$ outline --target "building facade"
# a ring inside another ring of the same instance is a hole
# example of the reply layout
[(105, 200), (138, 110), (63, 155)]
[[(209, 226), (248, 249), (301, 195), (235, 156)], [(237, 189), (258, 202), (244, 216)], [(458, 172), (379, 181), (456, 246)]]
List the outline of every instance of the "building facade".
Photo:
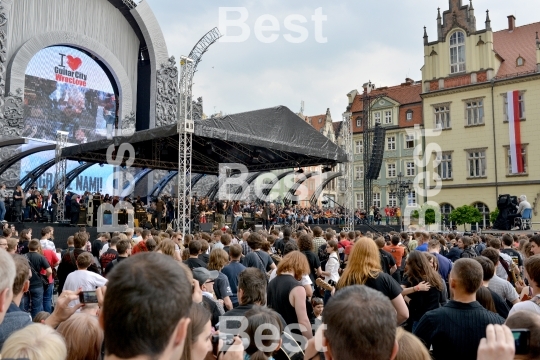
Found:
[[(401, 204), (395, 194), (391, 194), (389, 187), (390, 182), (398, 179), (399, 174), (403, 174), (403, 179), (413, 181), (417, 174), (419, 169), (414, 162), (413, 155), (414, 148), (421, 143), (421, 138), (410, 134), (406, 131), (422, 124), (422, 100), (420, 96), (422, 89), (421, 83), (408, 79), (403, 83), (397, 86), (377, 88), (365, 83), (363, 93), (353, 90), (347, 95), (349, 100), (348, 112), (350, 110), (353, 130), (354, 176), (353, 188), (356, 209), (367, 209), (372, 205), (382, 209), (387, 205), (394, 207), (401, 205), (402, 212), (407, 205), (421, 205), (424, 200), (413, 191), (406, 195)], [(370, 107), (371, 119), (386, 129), (383, 160), (378, 179), (373, 181), (373, 204), (365, 204), (364, 199), (364, 179), (367, 169), (363, 160), (364, 143), (362, 121), (364, 106), (364, 96), (375, 98)]]
[[(426, 157), (428, 161), (425, 167), (426, 177), (430, 182), (426, 187), (440, 186), (440, 190), (432, 190), (427, 199), (438, 203), (444, 216), (454, 208), (464, 205), (475, 205), (484, 216), (481, 227), (489, 226), (489, 213), (495, 209), (500, 194), (526, 195), (536, 215), (540, 196), (540, 160), (534, 155), (540, 147), (535, 141), (540, 135), (540, 127), (535, 122), (540, 118), (540, 106), (537, 101), (540, 97), (540, 22), (516, 27), (515, 16), (508, 16), (508, 28), (493, 32), (488, 11), (486, 16), (484, 29), (477, 30), (473, 5), (462, 5), (461, 0), (450, 0), (448, 10), (438, 14), (437, 23), (437, 40), (430, 42), (427, 33), (424, 34), (424, 65), (422, 69), (422, 90)], [(513, 172), (510, 153), (510, 126), (507, 113), (508, 93), (516, 91), (519, 95), (516, 110), (520, 120), (515, 126), (520, 134), (521, 160), (520, 172)], [(441, 152), (430, 151), (439, 147)]]

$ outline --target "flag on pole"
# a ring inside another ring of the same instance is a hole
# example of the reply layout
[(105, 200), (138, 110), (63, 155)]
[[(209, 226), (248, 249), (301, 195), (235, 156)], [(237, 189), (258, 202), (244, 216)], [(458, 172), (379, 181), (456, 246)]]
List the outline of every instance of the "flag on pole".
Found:
[(521, 142), (520, 125), (519, 93), (519, 91), (511, 91), (507, 93), (507, 110), (509, 127), (511, 167), (511, 173), (515, 174), (524, 172), (523, 165)]

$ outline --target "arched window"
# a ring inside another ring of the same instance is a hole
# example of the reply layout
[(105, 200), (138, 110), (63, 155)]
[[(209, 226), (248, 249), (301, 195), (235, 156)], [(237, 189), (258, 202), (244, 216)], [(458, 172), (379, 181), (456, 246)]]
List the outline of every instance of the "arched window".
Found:
[(478, 225), (484, 229), (488, 226), (490, 225), (490, 213), (489, 209), (487, 205), (481, 202), (476, 202), (473, 206), (477, 208), (480, 212), (482, 215), (483, 221)]
[(465, 36), (463, 32), (457, 31), (451, 35), (450, 40), (450, 57), (451, 73), (458, 73), (466, 71), (465, 62)]
[(445, 229), (452, 230), (448, 227), (450, 227), (450, 214), (454, 209), (453, 205), (446, 203), (444, 203), (440, 205), (441, 218), (443, 227), (443, 229)]

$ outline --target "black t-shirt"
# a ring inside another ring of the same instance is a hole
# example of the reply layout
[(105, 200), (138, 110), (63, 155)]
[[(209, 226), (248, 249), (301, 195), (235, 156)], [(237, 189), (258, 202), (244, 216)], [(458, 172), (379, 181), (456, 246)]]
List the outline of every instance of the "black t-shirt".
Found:
[(102, 269), (103, 275), (105, 275), (107, 271), (107, 267), (109, 263), (118, 258), (119, 253), (114, 249), (109, 248), (106, 252), (101, 255), (100, 260), (100, 264)]
[(92, 255), (95, 257), (99, 257), (99, 253), (103, 247), (104, 245), (104, 244), (101, 240), (97, 239), (92, 242), (92, 248), (91, 246), (92, 251)]
[(318, 258), (313, 252), (308, 250), (309, 251), (304, 251), (302, 252), (306, 257), (308, 261), (309, 267), (310, 265), (310, 271), (311, 271), (309, 275), (312, 282), (314, 284), (317, 277), (316, 271), (321, 265), (321, 264)]
[(227, 276), (221, 272), (220, 271), (218, 277), (214, 280), (214, 284), (213, 286), (215, 295), (217, 299), (224, 299), (224, 297), (231, 297), (233, 294), (231, 290), (230, 284)]
[[(14, 202), (22, 202), (22, 197), (21, 199), (22, 193), (21, 191), (15, 191), (14, 190), (13, 195)], [(18, 198), (14, 197), (17, 196)]]
[(198, 258), (189, 258), (183, 263), (185, 264), (191, 269), (193, 270), (195, 268), (202, 267), (207, 268), (207, 264)]
[(516, 250), (510, 248), (500, 249), (501, 252), (506, 254), (510, 256), (515, 264), (521, 267), (522, 265), (523, 267), (523, 261), (520, 255)]
[(117, 258), (110, 262), (108, 264), (105, 269), (105, 274), (111, 273), (110, 272), (116, 264), (128, 258), (126, 257), (117, 257)]
[(29, 262), (31, 268), (32, 276), (30, 279), (30, 287), (32, 288), (43, 287), (42, 282), (38, 274), (41, 270), (45, 269), (50, 268), (50, 264), (44, 256), (38, 253), (34, 252), (30, 252), (26, 254), (26, 256)]
[(390, 274), (390, 270), (395, 264), (396, 266), (395, 260), (391, 254), (384, 250), (380, 249), (379, 248), (380, 256), (380, 260), (382, 269), (385, 273)]
[(262, 251), (252, 251), (245, 256), (242, 262), (244, 266), (249, 267), (253, 267), (258, 268), (265, 273), (271, 270), (271, 267), (274, 263), (269, 254)]
[(401, 294), (402, 290), (401, 286), (389, 275), (381, 271), (376, 278), (369, 278), (364, 285), (379, 291), (385, 295), (391, 300), (395, 299), (399, 295)]
[[(413, 321), (419, 321), (422, 316), (428, 311), (436, 309), (446, 302), (446, 297), (444, 293), (432, 285), (428, 291), (419, 291), (407, 295), (411, 300), (409, 303), (409, 319)], [(405, 274), (401, 284), (407, 287), (412, 287), (418, 285), (418, 281), (410, 279)]]

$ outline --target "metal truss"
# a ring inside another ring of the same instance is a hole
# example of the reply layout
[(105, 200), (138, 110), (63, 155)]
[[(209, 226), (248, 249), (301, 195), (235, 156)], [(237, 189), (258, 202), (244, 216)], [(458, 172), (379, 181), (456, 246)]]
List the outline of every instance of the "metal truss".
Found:
[[(80, 165), (65, 175), (65, 188), (67, 188), (76, 177), (84, 171), (95, 164), (91, 163), (85, 163)], [(58, 179), (55, 179), (55, 182), (53, 186), (52, 191), (54, 191), (54, 189), (58, 187)]]
[(235, 194), (233, 197), (233, 200), (242, 200), (241, 198), (247, 187), (249, 190), (250, 185), (261, 175), (262, 175), (262, 172), (258, 172), (247, 176), (249, 177), (245, 180), (246, 188), (243, 187), (245, 186), (240, 186), (236, 189)]
[(354, 193), (353, 189), (354, 183), (354, 152), (352, 124), (351, 113), (344, 113), (343, 115), (344, 137), (344, 146), (348, 159), (347, 163), (345, 165), (345, 192), (344, 215), (344, 231), (354, 231), (354, 218), (355, 210)]
[(68, 136), (68, 132), (62, 131), (57, 131), (56, 137), (55, 160), (55, 177), (57, 184), (56, 188), (58, 191), (58, 202), (56, 216), (56, 222), (63, 222), (65, 219), (65, 200), (66, 178), (67, 159), (62, 157), (62, 149), (66, 147)]
[(300, 174), (300, 179), (297, 180), (291, 187), (287, 192), (284, 197), (284, 201), (291, 201), (296, 191), (300, 186), (302, 184), (311, 177), (316, 176), (320, 174), (320, 172), (316, 171), (305, 174)]
[(278, 175), (278, 176), (273, 179), (271, 183), (265, 185), (265, 190), (264, 188), (262, 192), (264, 196), (263, 201), (269, 201), (270, 194), (273, 189), (279, 182), (281, 180), (288, 175), (289, 175), (295, 172), (294, 170), (290, 170)]
[(4, 173), (8, 169), (16, 163), (24, 158), (28, 156), (39, 152), (53, 150), (56, 148), (55, 145), (46, 145), (44, 146), (36, 147), (16, 154), (0, 163), (0, 175)]
[(324, 188), (334, 179), (343, 176), (343, 172), (328, 172), (330, 173), (326, 173), (322, 176), (326, 175), (324, 179), (321, 183), (316, 189), (312, 196), (311, 195), (310, 202), (311, 206), (316, 207), (317, 205), (317, 201), (321, 194)]
[[(40, 165), (25, 175), (18, 183), (22, 188), (26, 193), (31, 186), (31, 185), (50, 168), (55, 165), (55, 159), (52, 159)], [(50, 190), (54, 191), (54, 188)]]
[(192, 143), (194, 130), (193, 109), (192, 92), (193, 78), (198, 64), (201, 60), (202, 56), (214, 42), (222, 36), (217, 28), (213, 28), (200, 39), (191, 51), (188, 56), (182, 56), (180, 61), (181, 71), (179, 86), (179, 94), (180, 96), (178, 118), (178, 132), (179, 136), (178, 151), (178, 202), (177, 231), (182, 232), (183, 236), (190, 232), (191, 206), (191, 192), (192, 158), (193, 148)]

